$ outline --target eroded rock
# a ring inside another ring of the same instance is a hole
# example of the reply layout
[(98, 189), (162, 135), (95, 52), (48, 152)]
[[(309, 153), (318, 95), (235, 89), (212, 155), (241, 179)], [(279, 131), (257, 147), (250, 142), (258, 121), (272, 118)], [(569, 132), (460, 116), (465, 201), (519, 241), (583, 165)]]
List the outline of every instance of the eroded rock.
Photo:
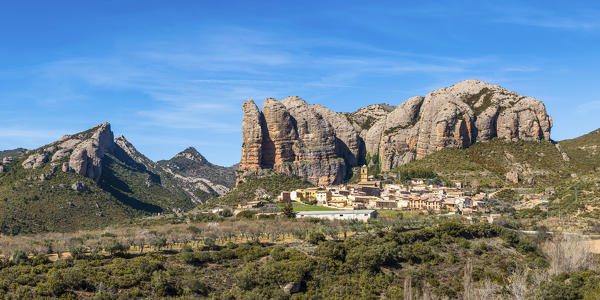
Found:
[(42, 165), (48, 161), (48, 157), (47, 154), (43, 153), (33, 153), (35, 154), (31, 154), (22, 164), (23, 169), (33, 169), (41, 167)]
[(379, 156), (383, 172), (424, 157), (446, 147), (465, 148), (476, 142), (484, 142), (497, 138), (514, 141), (519, 140), (549, 140), (552, 120), (547, 114), (544, 104), (536, 99), (520, 95), (498, 86), (475, 80), (468, 80), (432, 92), (424, 97), (419, 96), (410, 98), (395, 108), (388, 105), (372, 105), (349, 114), (333, 112), (319, 105), (310, 105), (298, 97), (288, 97), (280, 102), (267, 98), (261, 112), (252, 100), (245, 101), (244, 106), (242, 158), (238, 175), (243, 176), (249, 172), (260, 175), (260, 170), (273, 169), (283, 173), (301, 176), (316, 184), (327, 184), (338, 183), (349, 176), (348, 171), (353, 167), (363, 164), (365, 155)]

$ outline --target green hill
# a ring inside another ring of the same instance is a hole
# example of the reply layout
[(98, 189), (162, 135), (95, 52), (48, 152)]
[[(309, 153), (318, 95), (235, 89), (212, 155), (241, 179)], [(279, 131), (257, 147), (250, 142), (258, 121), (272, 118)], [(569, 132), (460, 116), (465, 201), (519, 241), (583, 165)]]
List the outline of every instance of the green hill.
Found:
[[(158, 213), (189, 209), (195, 206), (188, 195), (174, 184), (170, 177), (153, 172), (143, 164), (138, 163), (117, 144), (112, 145), (110, 151), (102, 155), (101, 162), (102, 173), (97, 181), (72, 171), (64, 172), (61, 167), (69, 161), (69, 154), (52, 162), (50, 158), (63, 149), (59, 146), (62, 140), (34, 150), (25, 155), (15, 158), (12, 162), (3, 164), (4, 172), (0, 174), (0, 233), (10, 234), (31, 233), (46, 231), (73, 231), (82, 229), (93, 228), (129, 221), (133, 217), (146, 216)], [(22, 165), (30, 156), (38, 154), (47, 157), (37, 167), (26, 168)], [(98, 127), (69, 137), (73, 140), (87, 141)], [(79, 181), (85, 187), (77, 192), (72, 186)]]
[[(548, 185), (552, 182), (558, 182), (569, 178), (573, 172), (587, 172), (586, 168), (581, 168), (572, 161), (565, 161), (557, 148), (552, 142), (542, 141), (524, 141), (512, 142), (495, 139), (488, 142), (475, 144), (465, 149), (445, 148), (424, 158), (399, 167), (394, 170), (396, 172), (404, 170), (430, 170), (449, 180), (464, 180), (466, 175), (468, 183), (473, 183), (477, 181), (479, 186), (523, 186)], [(507, 179), (507, 174), (511, 172), (517, 174), (520, 182), (516, 184)]]
[(311, 187), (313, 185), (299, 177), (293, 176), (289, 176), (273, 172), (263, 176), (254, 176), (246, 178), (246, 180), (238, 185), (228, 193), (218, 198), (207, 201), (205, 206), (210, 207), (222, 205), (234, 206), (243, 201), (255, 201), (258, 195), (264, 195), (270, 200), (274, 200), (280, 195), (282, 191), (289, 191), (301, 188)]
[(572, 162), (577, 168), (577, 170), (591, 172), (600, 170), (600, 128), (585, 135), (572, 139), (564, 140), (560, 142), (562, 148), (570, 158)]

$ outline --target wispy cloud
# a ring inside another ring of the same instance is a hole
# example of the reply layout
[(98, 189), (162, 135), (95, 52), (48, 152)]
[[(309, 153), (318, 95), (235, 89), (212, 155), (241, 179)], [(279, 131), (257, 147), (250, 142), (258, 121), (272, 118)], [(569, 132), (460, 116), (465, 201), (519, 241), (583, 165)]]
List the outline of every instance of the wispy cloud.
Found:
[(600, 22), (596, 21), (586, 21), (582, 20), (568, 19), (557, 17), (556, 18), (550, 17), (505, 17), (507, 18), (498, 19), (499, 22), (507, 23), (530, 26), (549, 28), (557, 29), (576, 30), (594, 30), (600, 28)]
[(579, 114), (584, 115), (593, 115), (591, 114), (597, 115), (600, 111), (600, 101), (591, 101), (578, 105), (575, 111)]
[(520, 2), (509, 5), (501, 4), (491, 7), (498, 12), (498, 17), (492, 20), (496, 22), (518, 25), (537, 27), (552, 29), (585, 31), (592, 31), (600, 29), (600, 11), (595, 10), (588, 7), (577, 7), (577, 5), (563, 5), (563, 7), (550, 9), (550, 5), (543, 4), (536, 6), (523, 2)]

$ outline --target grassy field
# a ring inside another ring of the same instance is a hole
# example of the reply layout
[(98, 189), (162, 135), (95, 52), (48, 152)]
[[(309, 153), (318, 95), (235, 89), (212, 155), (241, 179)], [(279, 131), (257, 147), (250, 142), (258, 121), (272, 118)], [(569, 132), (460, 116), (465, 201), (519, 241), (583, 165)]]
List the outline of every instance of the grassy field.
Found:
[(421, 212), (410, 211), (390, 210), (377, 210), (378, 217), (379, 216), (398, 217), (402, 216), (403, 217), (410, 217), (415, 216), (420, 214), (423, 215), (423, 213)]
[(303, 211), (334, 211), (339, 209), (313, 205), (307, 205), (295, 202), (296, 203), (293, 203), (294, 212)]

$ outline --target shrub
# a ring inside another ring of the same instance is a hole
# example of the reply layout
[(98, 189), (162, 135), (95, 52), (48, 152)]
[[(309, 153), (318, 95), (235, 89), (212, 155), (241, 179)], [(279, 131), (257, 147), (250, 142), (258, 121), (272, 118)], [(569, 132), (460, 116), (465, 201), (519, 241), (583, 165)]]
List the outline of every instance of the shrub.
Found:
[(43, 265), (47, 264), (51, 262), (48, 257), (44, 254), (42, 254), (40, 253), (31, 259), (31, 262), (33, 266)]
[(219, 216), (224, 217), (229, 217), (233, 216), (233, 214), (231, 210), (227, 208), (222, 210), (218, 212)]
[(201, 229), (195, 226), (189, 226), (188, 225), (187, 230), (190, 232), (194, 234), (199, 234), (203, 231)]
[(250, 211), (246, 210), (247, 211), (242, 211), (237, 214), (236, 217), (241, 218), (253, 219), (256, 213), (254, 211)]
[(167, 242), (166, 238), (162, 237), (157, 237), (151, 241), (150, 245), (156, 249), (160, 250), (165, 247), (166, 247), (167, 243)]
[(172, 281), (169, 273), (164, 271), (157, 271), (153, 274), (151, 282), (151, 286), (155, 294), (160, 297), (171, 296), (178, 295), (180, 291), (176, 287)]
[(307, 241), (312, 244), (316, 245), (320, 243), (318, 242), (322, 242), (326, 241), (326, 239), (325, 235), (321, 232), (310, 232), (308, 235), (308, 237)]
[(69, 251), (74, 259), (82, 259), (86, 257), (87, 248), (85, 246), (81, 245), (77, 245), (70, 248)]
[(22, 250), (16, 250), (13, 255), (12, 258), (13, 263), (16, 264), (24, 264), (28, 262), (28, 256), (26, 252)]
[(110, 253), (111, 256), (121, 256), (126, 254), (130, 247), (126, 244), (118, 241), (114, 241), (108, 245), (104, 247), (104, 250)]

